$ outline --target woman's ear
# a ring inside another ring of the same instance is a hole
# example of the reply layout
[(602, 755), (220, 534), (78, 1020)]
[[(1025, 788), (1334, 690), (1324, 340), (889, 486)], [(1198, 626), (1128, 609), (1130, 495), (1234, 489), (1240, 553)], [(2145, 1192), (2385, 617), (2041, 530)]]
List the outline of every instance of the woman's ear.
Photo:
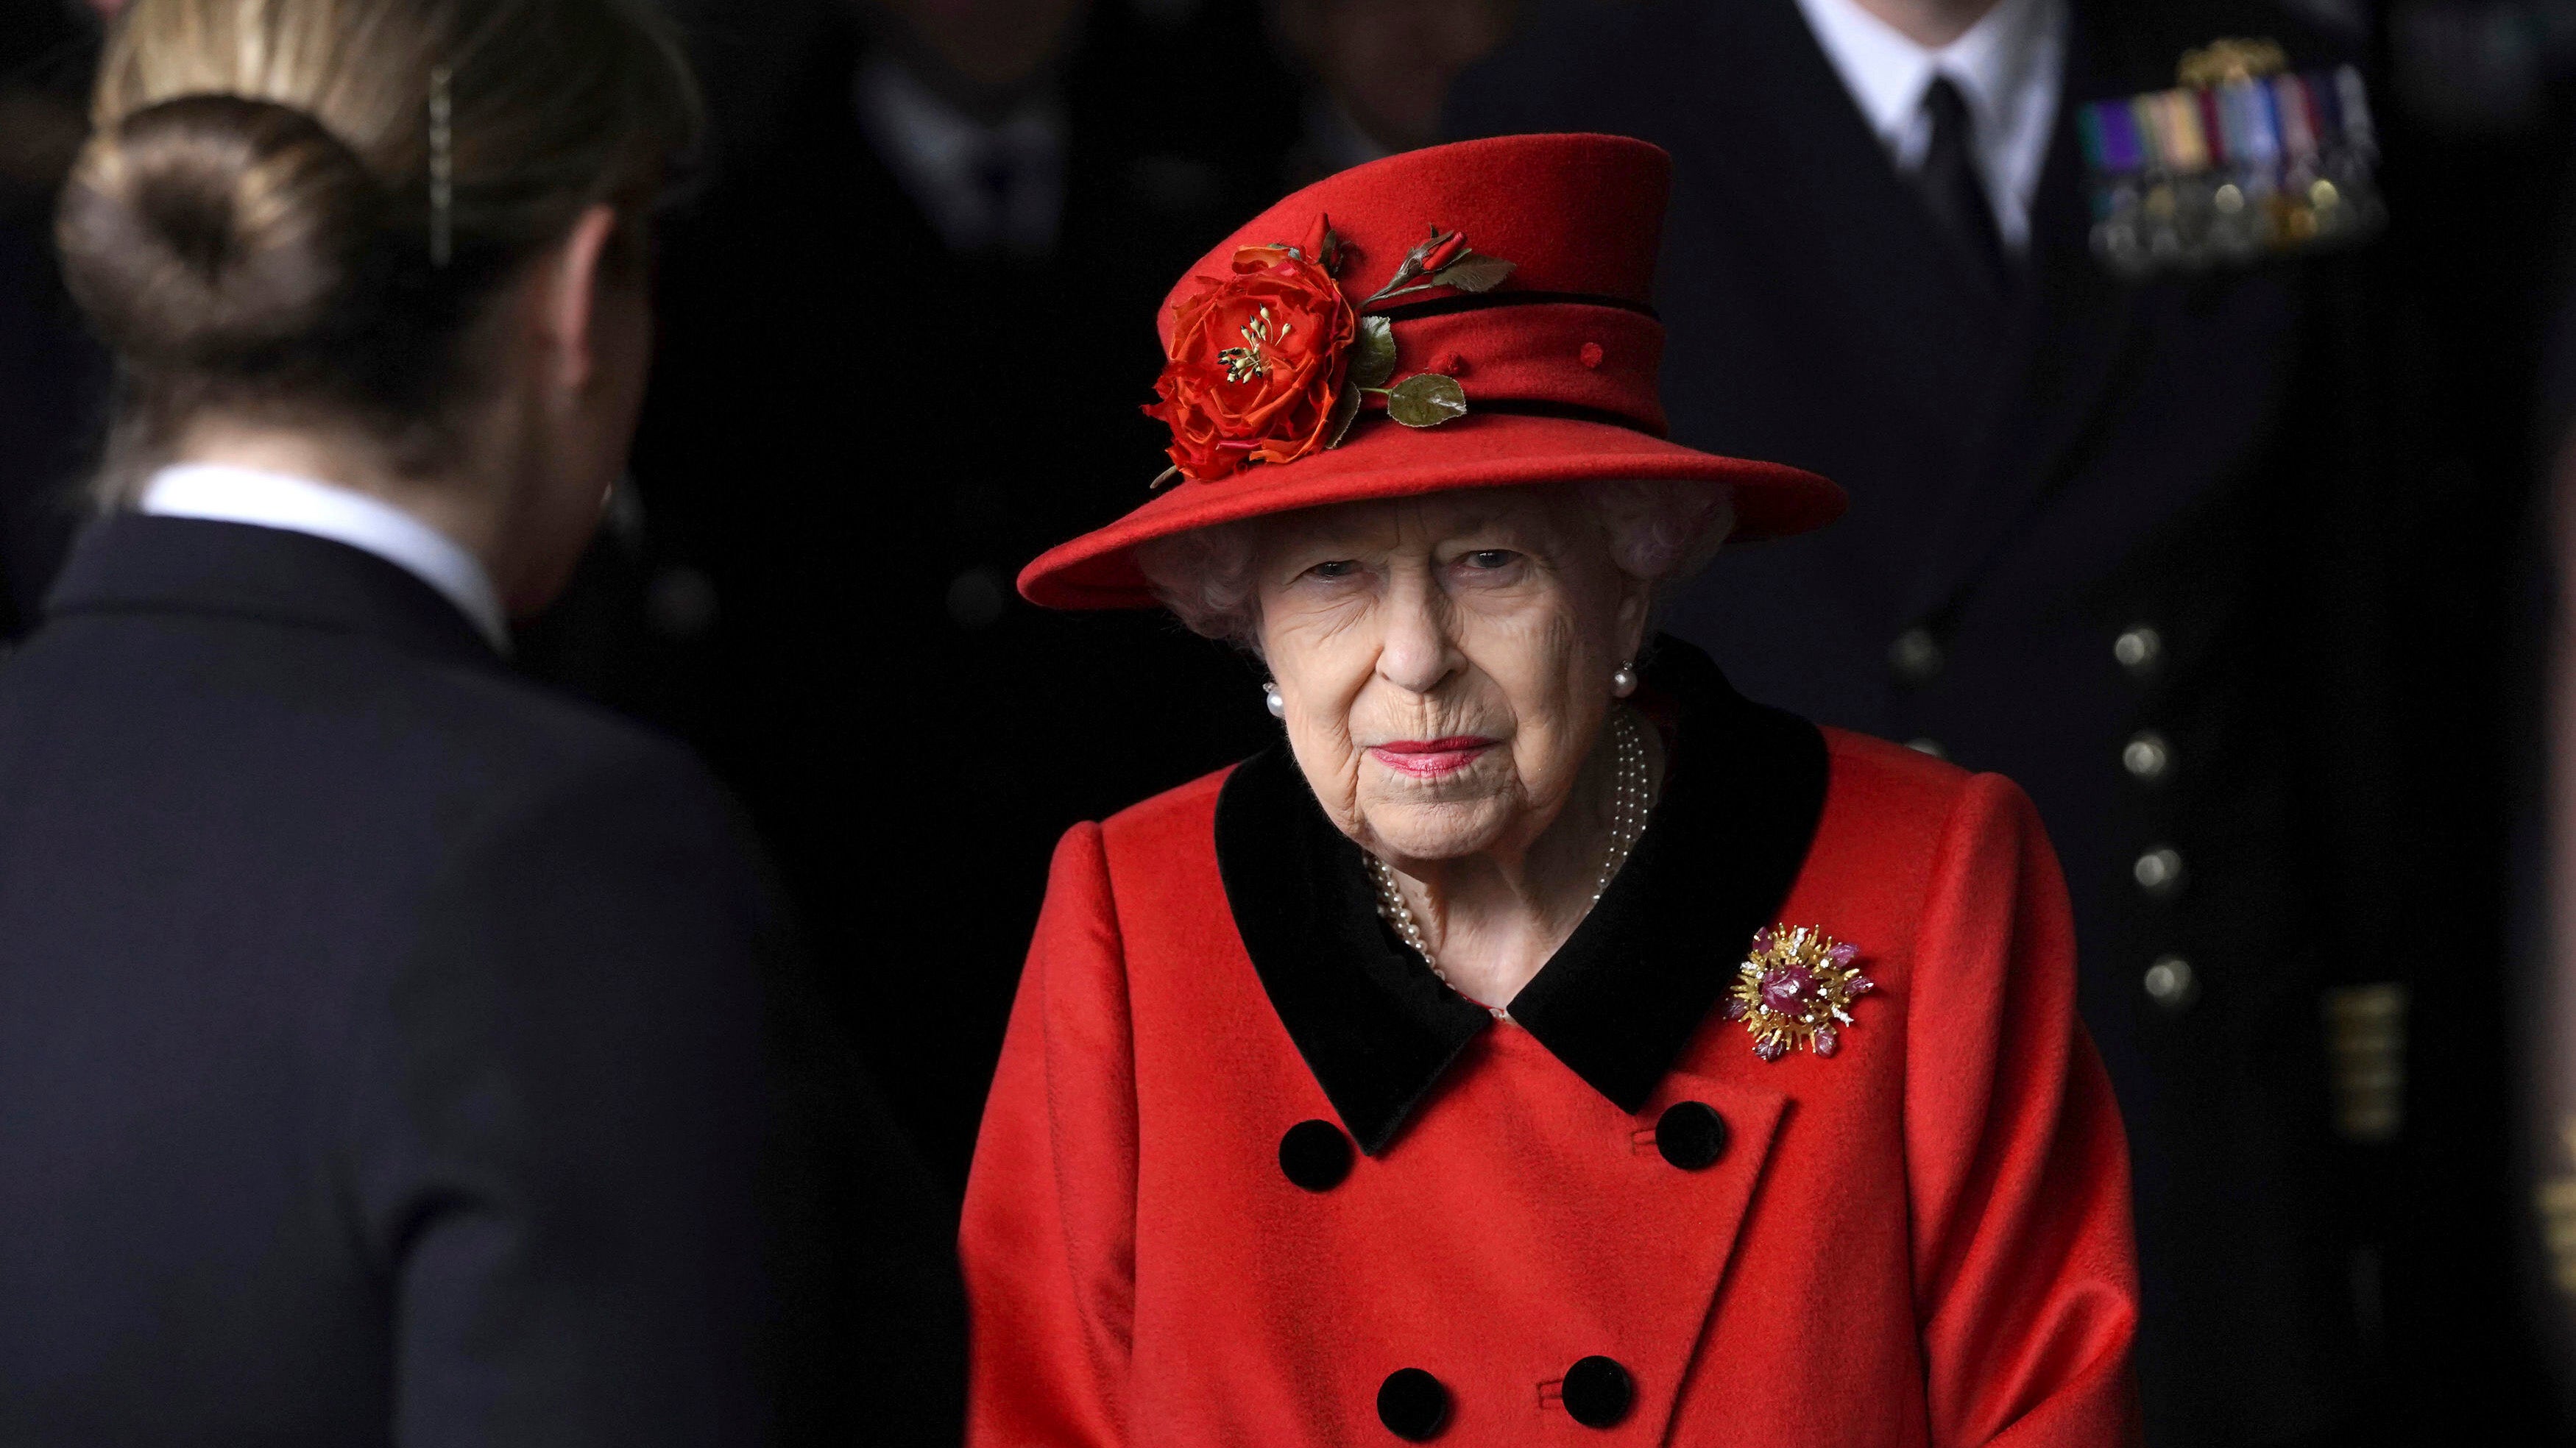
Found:
[(1623, 570), (1617, 570), (1620, 587), (1617, 609), (1617, 635), (1622, 645), (1621, 658), (1632, 661), (1644, 650), (1658, 582), (1636, 577)]
[(608, 204), (593, 204), (582, 213), (561, 241), (540, 261), (536, 292), (536, 319), (547, 354), (545, 374), (559, 391), (575, 395), (587, 387), (598, 367), (598, 291), (607, 280), (602, 271), (621, 220), (616, 209)]

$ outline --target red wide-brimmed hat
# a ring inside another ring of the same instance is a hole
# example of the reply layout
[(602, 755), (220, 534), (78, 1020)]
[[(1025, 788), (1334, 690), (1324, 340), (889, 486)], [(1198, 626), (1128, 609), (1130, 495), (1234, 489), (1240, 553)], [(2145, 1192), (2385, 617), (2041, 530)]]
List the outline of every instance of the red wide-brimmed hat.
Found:
[(1150, 607), (1156, 600), (1132, 556), (1136, 544), (1203, 526), (1329, 504), (1487, 486), (1612, 479), (1691, 480), (1732, 486), (1738, 539), (1776, 538), (1820, 527), (1841, 513), (1845, 495), (1832, 481), (1791, 467), (1712, 455), (1669, 442), (1656, 387), (1664, 330), (1648, 302), (1670, 177), (1666, 153), (1641, 141), (1592, 134), (1487, 139), (1401, 154), (1321, 180), (1274, 205), (1205, 257), (1168, 297), (1158, 324), (1169, 360), (1147, 411), (1172, 427), (1171, 467), (1149, 501), (1114, 523), (1050, 550), (1023, 570), (1018, 586), (1033, 603), (1066, 608)]

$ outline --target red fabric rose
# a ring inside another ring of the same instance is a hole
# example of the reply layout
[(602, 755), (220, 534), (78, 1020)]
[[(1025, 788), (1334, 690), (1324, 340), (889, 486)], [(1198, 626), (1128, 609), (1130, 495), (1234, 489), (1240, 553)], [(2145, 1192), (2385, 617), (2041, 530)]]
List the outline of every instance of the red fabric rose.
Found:
[(1167, 455), (1183, 475), (1201, 481), (1218, 481), (1255, 462), (1287, 463), (1327, 445), (1356, 327), (1354, 307), (1316, 257), (1283, 247), (1248, 247), (1237, 252), (1229, 278), (1200, 277), (1201, 289), (1177, 304), (1167, 363), (1155, 386), (1160, 400), (1142, 410), (1170, 426), (1173, 439)]
[(1419, 270), (1423, 276), (1434, 276), (1464, 255), (1468, 249), (1462, 233), (1452, 232), (1442, 235), (1434, 227), (1434, 236), (1427, 253), (1422, 259)]

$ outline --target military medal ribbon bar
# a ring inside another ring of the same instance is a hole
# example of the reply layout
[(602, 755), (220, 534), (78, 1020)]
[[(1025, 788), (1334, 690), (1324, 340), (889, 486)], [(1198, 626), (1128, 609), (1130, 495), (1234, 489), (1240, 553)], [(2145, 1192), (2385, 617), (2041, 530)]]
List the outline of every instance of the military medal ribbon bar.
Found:
[(2114, 273), (2133, 280), (2355, 244), (2377, 234), (2386, 219), (2374, 174), (2379, 154), (2364, 82), (2354, 67), (2312, 72), (2247, 73), (2241, 66), (2227, 78), (2086, 105), (2076, 117), (2092, 183), (2094, 251)]

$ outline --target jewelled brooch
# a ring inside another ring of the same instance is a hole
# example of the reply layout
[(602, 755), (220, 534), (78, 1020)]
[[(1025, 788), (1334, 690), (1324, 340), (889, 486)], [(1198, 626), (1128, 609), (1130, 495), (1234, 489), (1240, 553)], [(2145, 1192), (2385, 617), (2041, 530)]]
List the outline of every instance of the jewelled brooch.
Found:
[(1755, 1055), (1772, 1062), (1802, 1047), (1821, 1057), (1832, 1057), (1839, 1048), (1841, 1031), (1854, 1024), (1849, 1007), (1860, 997), (1876, 989), (1876, 983), (1855, 966), (1858, 949), (1812, 927), (1776, 925), (1755, 932), (1749, 956), (1739, 966), (1724, 1007), (1726, 1018), (1743, 1022), (1752, 1037)]

